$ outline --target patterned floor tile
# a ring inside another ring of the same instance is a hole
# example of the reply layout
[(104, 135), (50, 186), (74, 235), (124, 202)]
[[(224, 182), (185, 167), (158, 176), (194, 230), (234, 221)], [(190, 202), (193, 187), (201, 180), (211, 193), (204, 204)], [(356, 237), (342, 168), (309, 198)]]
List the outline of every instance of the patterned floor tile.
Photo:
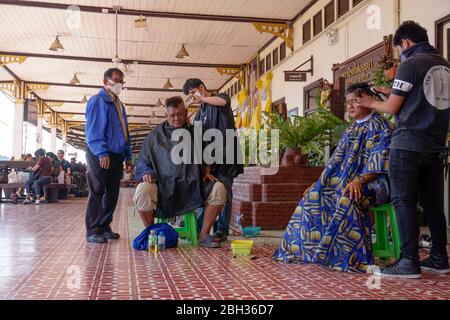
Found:
[(193, 248), (183, 242), (178, 248), (157, 254), (132, 250), (128, 214), (131, 203), (132, 189), (122, 189), (112, 228), (121, 234), (121, 240), (112, 241), (105, 245), (85, 243), (84, 215), (86, 204), (86, 199), (73, 199), (56, 204), (39, 206), (26, 206), (7, 204), (1, 205), (0, 242), (0, 299), (87, 300), (128, 300), (132, 299), (153, 300), (192, 300), (213, 299), (236, 300), (246, 299), (253, 300), (342, 299), (402, 299), (415, 300), (419, 299), (440, 300), (450, 300), (450, 276), (424, 274), (421, 280), (402, 280), (382, 279), (378, 286), (368, 286), (369, 275), (340, 273), (316, 265), (288, 264), (272, 261), (271, 256), (277, 244), (264, 242), (254, 248), (255, 259), (233, 255), (228, 242), (222, 249), (210, 250), (198, 247)]

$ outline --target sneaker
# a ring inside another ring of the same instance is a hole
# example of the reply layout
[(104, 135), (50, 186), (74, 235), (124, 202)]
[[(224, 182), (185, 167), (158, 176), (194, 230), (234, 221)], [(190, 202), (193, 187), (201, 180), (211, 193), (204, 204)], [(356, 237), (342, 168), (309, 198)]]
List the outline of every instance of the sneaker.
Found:
[(104, 237), (109, 240), (116, 240), (120, 239), (120, 234), (116, 233), (111, 230), (112, 231), (105, 231), (103, 234)]
[(227, 240), (227, 236), (224, 232), (220, 231), (217, 231), (214, 235), (214, 237), (213, 235), (215, 241), (218, 242), (223, 243), (221, 242), (226, 242)]
[(41, 202), (38, 198), (35, 202), (35, 205), (39, 205)]
[(421, 269), (419, 263), (415, 263), (411, 260), (406, 258), (402, 258), (395, 263), (391, 265), (381, 269), (381, 271), (375, 271), (374, 274), (381, 277), (392, 278), (416, 279), (421, 278)]
[(28, 198), (24, 200), (23, 203), (25, 205), (33, 203), (32, 202), (32, 200)]
[(201, 247), (210, 248), (220, 248), (220, 246), (221, 246), (219, 242), (216, 242), (212, 236), (208, 236), (203, 240), (199, 242), (199, 244)]
[(108, 241), (104, 236), (100, 234), (101, 235), (94, 235), (87, 237), (86, 241), (93, 243), (107, 243)]
[(450, 273), (450, 268), (447, 255), (443, 256), (430, 255), (426, 260), (420, 261), (420, 266), (422, 270), (441, 274), (445, 274)]

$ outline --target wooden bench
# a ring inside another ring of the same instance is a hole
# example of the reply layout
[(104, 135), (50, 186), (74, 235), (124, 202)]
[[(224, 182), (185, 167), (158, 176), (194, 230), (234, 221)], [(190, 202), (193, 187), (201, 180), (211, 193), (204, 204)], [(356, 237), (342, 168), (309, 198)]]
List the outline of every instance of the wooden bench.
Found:
[(44, 191), (45, 197), (48, 203), (58, 203), (58, 201), (59, 191), (62, 189), (66, 189), (67, 187), (67, 185), (66, 184), (62, 184), (52, 183), (44, 186)]
[[(2, 193), (4, 188), (5, 189), (12, 189), (12, 192), (16, 192), (17, 190), (21, 188), (25, 188), (25, 184), (21, 183), (4, 183), (0, 184), (0, 203), (2, 203), (4, 199)], [(6, 197), (6, 194), (5, 195)]]
[(137, 186), (140, 182), (136, 181), (128, 180), (130, 181), (121, 181), (120, 183), (120, 187), (123, 188), (136, 188)]

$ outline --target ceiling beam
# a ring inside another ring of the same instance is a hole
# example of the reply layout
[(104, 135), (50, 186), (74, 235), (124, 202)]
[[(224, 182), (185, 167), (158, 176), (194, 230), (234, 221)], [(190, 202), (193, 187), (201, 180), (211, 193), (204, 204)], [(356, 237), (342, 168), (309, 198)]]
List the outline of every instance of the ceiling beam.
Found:
[[(103, 88), (103, 86), (97, 85), (79, 84), (75, 85), (67, 83), (44, 82), (38, 81), (27, 81), (26, 84), (39, 84), (51, 86), (70, 87), (84, 88), (95, 89), (99, 89)], [(181, 89), (175, 89), (153, 88), (149, 88), (129, 87), (124, 87), (125, 90), (135, 91), (150, 92), (183, 92), (183, 90)]]
[[(81, 104), (81, 101), (71, 100), (61, 100), (45, 99), (47, 100), (41, 99), (45, 102), (59, 102), (73, 104)], [(128, 107), (155, 107), (155, 105), (149, 104), (133, 104), (122, 101), (123, 104)]]
[[(237, 23), (251, 23), (255, 22), (268, 23), (286, 23), (292, 21), (288, 19), (281, 19), (267, 18), (243, 16), (212, 15), (204, 14), (192, 14), (186, 13), (166, 12), (150, 11), (127, 9), (121, 8), (119, 15), (139, 17), (139, 16), (159, 18), (172, 19), (197, 20), (204, 21), (232, 22)], [(6, 0), (0, 0), (0, 4), (12, 5), (26, 7), (67, 10), (68, 6), (67, 4), (59, 3), (52, 3), (41, 1), (28, 1)], [(112, 8), (93, 6), (89, 6), (77, 5), (81, 12), (86, 12), (104, 14), (114, 14), (115, 12)], [(108, 12), (104, 12), (105, 8)]]
[[(81, 125), (86, 123), (86, 122), (84, 119), (83, 121), (79, 120), (69, 120), (71, 119), (67, 120), (67, 122), (76, 124), (80, 124)], [(128, 125), (145, 125), (148, 123), (128, 123)]]
[[(182, 67), (187, 67), (191, 68), (195, 67), (200, 68), (241, 68), (241, 65), (231, 64), (204, 63), (175, 62), (165, 61), (159, 61), (137, 60), (131, 60), (123, 59), (121, 63), (128, 64), (132, 64), (137, 61), (139, 65), (167, 66)], [(66, 60), (85, 61), (91, 62), (112, 63), (112, 59), (110, 58), (83, 57), (77, 56), (68, 56), (62, 55), (44, 54), (24, 52), (10, 52), (0, 51), (0, 54), (5, 55), (23, 56), (35, 58), (54, 59)]]
[[(59, 114), (68, 115), (83, 115), (83, 116), (87, 113), (83, 112), (68, 112), (60, 111), (56, 110), (55, 112)], [(138, 115), (128, 114), (127, 112), (127, 117), (130, 118), (130, 117), (139, 118), (151, 118), (151, 115)], [(51, 112), (46, 112), (44, 113), (48, 114)], [(66, 121), (70, 121), (70, 119), (66, 119)]]

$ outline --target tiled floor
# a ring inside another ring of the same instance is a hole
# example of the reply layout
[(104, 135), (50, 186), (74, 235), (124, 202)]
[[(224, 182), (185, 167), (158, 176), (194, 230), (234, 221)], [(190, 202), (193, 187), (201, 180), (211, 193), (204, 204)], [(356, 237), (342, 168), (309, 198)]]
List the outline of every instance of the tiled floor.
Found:
[(382, 280), (378, 287), (368, 275), (346, 274), (330, 271), (320, 266), (284, 264), (271, 261), (270, 257), (277, 244), (264, 241), (257, 245), (254, 252), (257, 258), (253, 260), (246, 257), (234, 258), (228, 246), (217, 250), (206, 250), (185, 245), (158, 254), (132, 251), (129, 241), (135, 234), (128, 217), (131, 196), (131, 189), (123, 189), (113, 227), (122, 235), (122, 239), (105, 245), (87, 244), (84, 239), (84, 213), (86, 200), (78, 199), (56, 205), (28, 206), (6, 204), (0, 206), (0, 299), (450, 299), (450, 277), (425, 274), (421, 280)]

